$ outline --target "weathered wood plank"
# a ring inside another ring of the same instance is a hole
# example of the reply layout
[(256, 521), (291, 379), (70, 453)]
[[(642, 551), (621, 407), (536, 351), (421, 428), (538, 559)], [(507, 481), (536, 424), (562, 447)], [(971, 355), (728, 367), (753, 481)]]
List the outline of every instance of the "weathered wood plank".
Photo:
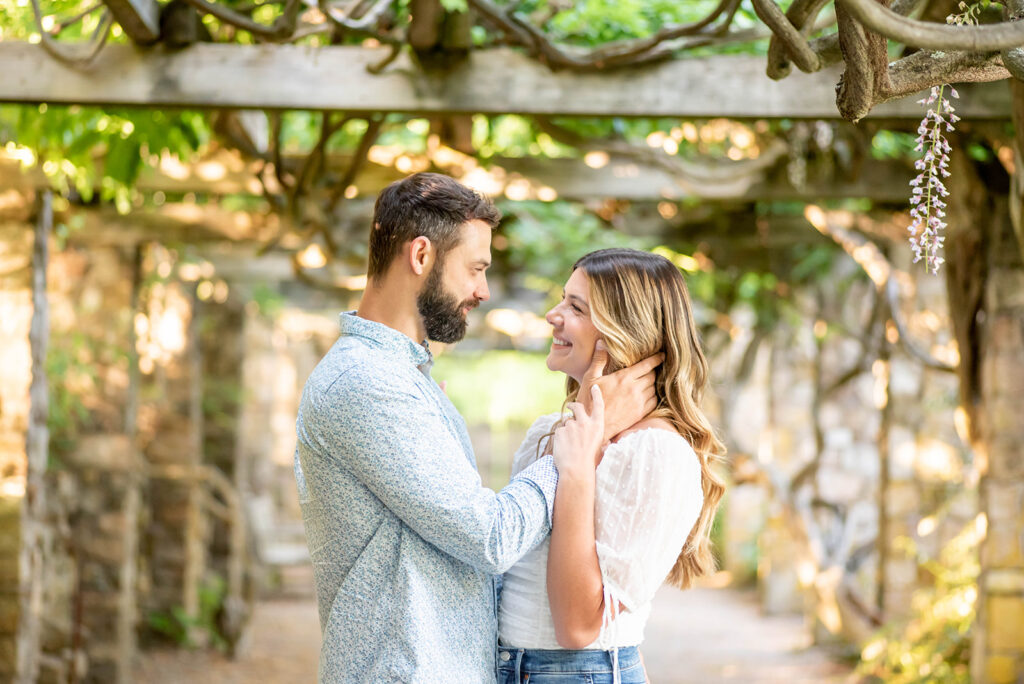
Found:
[[(764, 58), (752, 56), (723, 56), (669, 61), (651, 66), (605, 74), (554, 72), (526, 56), (509, 49), (474, 51), (465, 63), (444, 74), (426, 73), (403, 56), (379, 76), (371, 74), (365, 68), (383, 58), (385, 48), (199, 44), (180, 51), (141, 50), (129, 45), (108, 45), (89, 69), (75, 70), (51, 58), (39, 46), (20, 42), (0, 42), (0, 101), (107, 105), (274, 109), (340, 110), (354, 112), (471, 113), (582, 116), (780, 118), (838, 118), (833, 95), (839, 72), (835, 68), (814, 74), (795, 74), (777, 83), (764, 76)], [(1005, 83), (965, 85), (957, 113), (972, 120), (1009, 118), (1010, 93)], [(919, 119), (923, 113), (914, 96), (876, 107), (871, 117)]]
[(103, 0), (104, 4), (108, 7), (114, 18), (121, 26), (129, 37), (135, 42), (142, 45), (148, 45), (156, 42), (160, 37), (159, 14), (159, 7), (156, 0)]
[[(764, 178), (757, 176), (726, 182), (689, 183), (655, 167), (619, 158), (612, 158), (600, 168), (592, 168), (579, 159), (498, 158), (489, 160), (487, 175), (473, 174), (464, 179), (489, 195), (549, 199), (551, 190), (559, 198), (582, 200), (613, 197), (632, 201), (698, 199), (713, 200), (801, 199), (811, 201), (840, 198), (863, 197), (878, 201), (901, 202), (908, 197), (908, 180), (915, 174), (909, 167), (894, 161), (865, 160), (857, 176), (839, 172), (833, 177), (820, 178), (812, 174), (804, 188), (795, 188), (781, 172), (771, 172)], [(142, 192), (234, 194), (261, 194), (262, 190), (255, 174), (257, 166), (228, 151), (222, 150), (188, 166), (174, 162), (165, 168), (145, 167), (136, 185)], [(0, 152), (0, 187), (26, 192), (47, 186), (48, 180), (37, 170), (22, 174), (16, 161), (7, 159)], [(356, 180), (359, 197), (373, 197), (389, 183), (407, 175), (392, 167), (366, 162)], [(346, 169), (352, 158), (339, 155), (328, 158), (328, 167)]]

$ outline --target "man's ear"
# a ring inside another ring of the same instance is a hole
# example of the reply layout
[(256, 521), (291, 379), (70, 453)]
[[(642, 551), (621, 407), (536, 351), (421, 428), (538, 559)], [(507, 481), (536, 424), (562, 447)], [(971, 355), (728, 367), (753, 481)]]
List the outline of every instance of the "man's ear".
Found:
[(410, 241), (408, 257), (411, 270), (417, 275), (423, 275), (429, 272), (435, 256), (435, 251), (430, 239), (424, 236), (420, 236)]

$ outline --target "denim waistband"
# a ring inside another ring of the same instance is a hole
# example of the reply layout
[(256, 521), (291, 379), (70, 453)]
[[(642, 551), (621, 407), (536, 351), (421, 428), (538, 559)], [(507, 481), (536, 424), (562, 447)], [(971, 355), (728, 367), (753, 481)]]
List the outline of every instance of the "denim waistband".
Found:
[[(514, 669), (518, 666), (520, 672), (529, 673), (610, 673), (613, 669), (613, 661), (612, 652), (597, 649), (573, 650), (520, 649), (498, 647), (498, 664), (501, 669)], [(636, 666), (640, 662), (639, 649), (635, 646), (618, 648), (618, 662), (620, 671)]]

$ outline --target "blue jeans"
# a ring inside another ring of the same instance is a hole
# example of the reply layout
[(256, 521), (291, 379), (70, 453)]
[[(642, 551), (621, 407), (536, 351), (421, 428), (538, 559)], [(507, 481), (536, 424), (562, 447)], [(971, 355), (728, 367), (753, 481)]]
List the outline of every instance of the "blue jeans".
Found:
[[(517, 649), (498, 647), (498, 684), (611, 684), (613, 680), (613, 658), (611, 651), (595, 650), (563, 650)], [(645, 676), (637, 646), (619, 648), (618, 656), (621, 684), (644, 684)]]

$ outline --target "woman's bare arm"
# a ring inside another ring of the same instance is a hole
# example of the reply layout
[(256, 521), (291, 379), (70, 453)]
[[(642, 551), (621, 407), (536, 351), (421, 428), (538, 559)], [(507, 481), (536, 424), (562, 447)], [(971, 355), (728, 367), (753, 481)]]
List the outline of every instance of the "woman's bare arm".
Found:
[(597, 637), (600, 631), (604, 606), (603, 582), (595, 542), (594, 508), (596, 483), (596, 465), (599, 460), (603, 439), (603, 417), (604, 407), (600, 391), (594, 388), (592, 410), (589, 415), (581, 404), (569, 404), (575, 417), (557, 430), (553, 439), (555, 459), (559, 470), (559, 484), (556, 492), (547, 571), (547, 589), (558, 643), (564, 648), (579, 649), (591, 644)]

